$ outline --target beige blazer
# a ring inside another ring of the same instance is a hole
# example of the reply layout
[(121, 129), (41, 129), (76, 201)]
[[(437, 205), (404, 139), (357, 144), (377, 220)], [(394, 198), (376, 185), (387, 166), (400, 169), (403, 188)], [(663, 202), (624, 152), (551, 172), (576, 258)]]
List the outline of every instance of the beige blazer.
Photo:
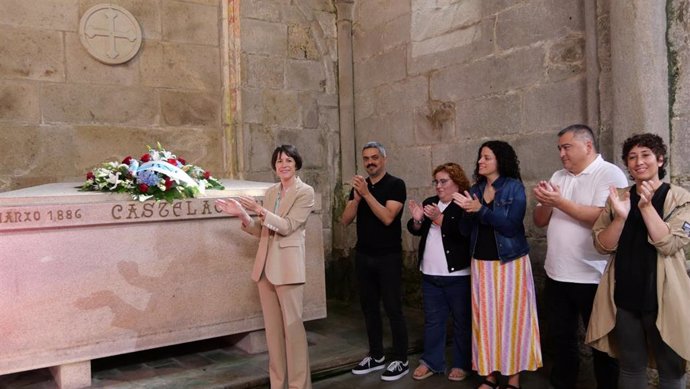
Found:
[[(690, 243), (690, 193), (678, 186), (672, 185), (663, 206), (663, 218), (669, 229), (669, 233), (658, 242), (648, 241), (657, 248), (657, 288), (658, 310), (656, 325), (664, 342), (668, 345), (685, 360), (690, 360), (690, 278), (686, 272), (684, 247)], [(599, 242), (598, 235), (613, 221), (614, 213), (608, 200), (606, 206), (593, 227), (594, 244), (597, 250), (604, 254), (611, 254), (611, 258), (603, 275), (596, 294), (585, 341), (593, 347), (615, 357), (617, 352), (612, 331), (615, 327), (616, 309), (614, 301), (614, 290), (615, 284), (614, 273), (616, 248), (606, 248)], [(619, 195), (630, 189), (619, 189)]]
[(314, 204), (314, 191), (312, 187), (304, 183), (297, 176), (295, 184), (287, 190), (284, 198), (280, 199), (278, 211), (273, 211), (276, 200), (280, 194), (281, 184), (277, 183), (267, 189), (264, 199), (264, 207), (267, 211), (262, 224), (261, 219), (253, 218), (251, 223), (241, 229), (260, 238), (259, 244), (251, 277), (257, 283), (263, 272), (270, 283), (277, 285), (305, 283), (305, 226)]

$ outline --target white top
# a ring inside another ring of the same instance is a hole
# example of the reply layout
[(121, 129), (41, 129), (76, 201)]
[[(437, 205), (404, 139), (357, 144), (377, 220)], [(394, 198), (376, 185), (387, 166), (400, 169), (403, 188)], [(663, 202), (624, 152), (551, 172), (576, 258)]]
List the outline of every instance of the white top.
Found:
[[(580, 222), (554, 207), (547, 229), (547, 251), (545, 263), (545, 271), (550, 278), (556, 281), (578, 283), (598, 284), (605, 267), (608, 256), (597, 253), (593, 244), (591, 227)], [(628, 186), (628, 181), (621, 169), (605, 160), (599, 155), (581, 174), (575, 175), (564, 169), (555, 172), (551, 178), (551, 184), (559, 186), (563, 197), (582, 205), (604, 207), (609, 194), (610, 185), (620, 188)]]
[[(442, 239), (441, 227), (433, 223), (428, 232), (423, 255), (423, 259), (419, 269), (426, 275), (443, 276), (461, 276), (470, 275), (470, 267), (451, 273), (449, 271)], [(444, 203), (439, 201), (438, 206), (442, 213), (450, 203)]]

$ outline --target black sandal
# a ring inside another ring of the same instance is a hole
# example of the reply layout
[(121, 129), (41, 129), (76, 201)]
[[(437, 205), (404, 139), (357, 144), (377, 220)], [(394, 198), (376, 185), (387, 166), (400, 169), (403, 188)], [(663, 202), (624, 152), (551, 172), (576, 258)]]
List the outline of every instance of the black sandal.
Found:
[(518, 387), (508, 384), (507, 384), (503, 386), (503, 389), (520, 389), (522, 388)]
[(499, 387), (499, 386), (498, 382), (493, 382), (489, 381), (486, 379), (485, 379), (475, 388), (478, 389), (483, 385), (486, 385), (493, 389), (498, 389)]

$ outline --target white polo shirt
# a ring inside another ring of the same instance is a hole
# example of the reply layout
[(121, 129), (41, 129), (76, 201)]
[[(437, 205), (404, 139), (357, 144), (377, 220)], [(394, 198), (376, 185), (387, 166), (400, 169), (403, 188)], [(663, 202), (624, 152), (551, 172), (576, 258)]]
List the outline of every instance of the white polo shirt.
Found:
[[(545, 271), (550, 278), (556, 281), (578, 283), (598, 284), (605, 268), (608, 256), (599, 254), (593, 246), (591, 227), (580, 222), (554, 207), (547, 229), (547, 251), (545, 263)], [(628, 181), (622, 170), (615, 165), (605, 161), (599, 154), (594, 161), (583, 171), (576, 176), (564, 169), (555, 172), (551, 178), (550, 182), (559, 186), (563, 197), (582, 205), (604, 207), (609, 194), (610, 185), (621, 188), (628, 186)]]

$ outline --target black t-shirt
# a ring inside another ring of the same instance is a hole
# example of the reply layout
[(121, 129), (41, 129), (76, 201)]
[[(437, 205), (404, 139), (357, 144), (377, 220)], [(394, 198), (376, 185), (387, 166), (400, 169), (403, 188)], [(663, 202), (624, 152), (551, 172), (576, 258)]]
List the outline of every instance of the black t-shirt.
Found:
[[(648, 242), (648, 231), (638, 205), (640, 197), (637, 193), (636, 187), (634, 184), (629, 190), (631, 207), (619, 239), (615, 263), (615, 278), (614, 301), (618, 307), (635, 312), (654, 312), (658, 311), (657, 296), (657, 249)], [(670, 187), (669, 183), (663, 183), (655, 192), (652, 199), (652, 204), (659, 215), (663, 218), (663, 206)]]
[[(480, 260), (499, 260), (497, 245), (496, 244), (495, 231), (493, 226), (479, 222), (477, 238), (475, 249), (474, 258)], [(493, 201), (486, 203), (482, 201), (489, 209), (493, 210)]]
[[(357, 236), (358, 238), (356, 248), (359, 252), (372, 255), (402, 252), (401, 233), (401, 225), (402, 209), (396, 216), (393, 222), (387, 226), (377, 218), (363, 198), (359, 203), (357, 211)], [(406, 200), (406, 187), (403, 180), (386, 173), (377, 183), (372, 185), (369, 178), (366, 179), (369, 191), (380, 204), (385, 205), (388, 200), (392, 200), (404, 204)], [(354, 188), (350, 193), (350, 200), (354, 199)]]

